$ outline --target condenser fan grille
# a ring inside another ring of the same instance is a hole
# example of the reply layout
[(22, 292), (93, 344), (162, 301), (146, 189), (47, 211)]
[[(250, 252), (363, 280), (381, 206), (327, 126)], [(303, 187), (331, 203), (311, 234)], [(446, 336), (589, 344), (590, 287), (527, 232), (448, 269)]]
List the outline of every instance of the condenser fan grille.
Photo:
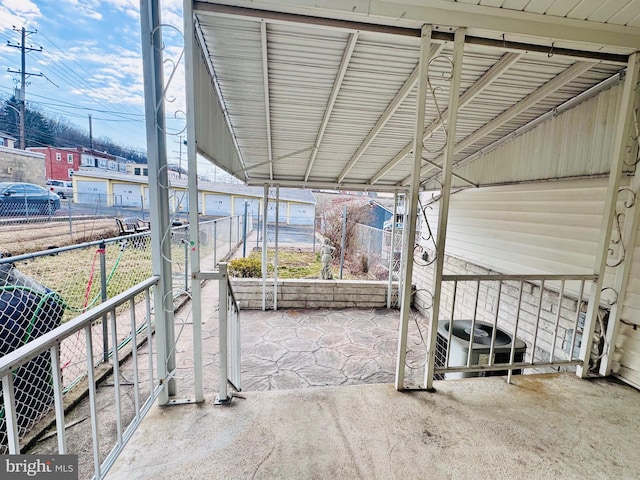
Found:
[[(493, 329), (492, 325), (487, 325), (480, 323), (475, 323), (473, 330), (473, 343), (483, 345), (490, 346), (492, 341)], [(453, 322), (452, 335), (458, 338), (466, 341), (470, 341), (472, 328), (472, 321), (468, 320), (457, 320)], [(496, 332), (496, 336), (494, 346), (500, 346), (511, 343), (511, 337), (507, 334), (499, 329)], [(449, 332), (450, 322), (446, 322), (445, 329)]]

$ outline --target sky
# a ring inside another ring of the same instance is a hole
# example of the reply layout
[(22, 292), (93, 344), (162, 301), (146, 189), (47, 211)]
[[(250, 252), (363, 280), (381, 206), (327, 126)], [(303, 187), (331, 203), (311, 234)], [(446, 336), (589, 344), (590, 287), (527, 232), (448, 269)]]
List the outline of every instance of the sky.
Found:
[[(108, 137), (117, 143), (136, 151), (146, 152), (146, 146), (139, 10), (139, 0), (0, 0), (0, 99), (8, 99), (19, 85), (19, 75), (6, 70), (21, 70), (20, 48), (11, 48), (7, 43), (20, 45), (20, 28), (34, 32), (27, 36), (27, 46), (42, 50), (28, 53), (25, 71), (45, 76), (29, 76), (26, 91), (27, 105), (55, 118), (61, 117), (88, 133), (89, 125), (88, 115), (92, 116), (93, 137)], [(178, 67), (166, 94), (167, 128), (170, 134), (167, 141), (169, 162), (177, 161), (179, 153), (180, 133), (184, 134), (184, 73), (183, 62), (177, 63), (183, 48), (182, 0), (163, 0), (162, 5), (163, 40), (165, 44), (165, 77), (168, 78), (174, 65)]]

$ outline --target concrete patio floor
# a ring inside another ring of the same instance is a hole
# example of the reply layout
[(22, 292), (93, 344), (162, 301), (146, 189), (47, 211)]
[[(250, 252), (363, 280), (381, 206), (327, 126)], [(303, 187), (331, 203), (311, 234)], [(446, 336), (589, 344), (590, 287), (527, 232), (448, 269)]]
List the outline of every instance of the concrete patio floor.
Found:
[[(229, 406), (213, 406), (217, 385), (217, 316), (214, 312), (215, 292), (209, 292), (204, 327), (205, 383), (206, 401), (202, 404), (152, 408), (107, 477), (112, 480), (240, 478), (273, 479), (380, 479), (445, 478), (538, 479), (542, 478), (585, 479), (639, 478), (640, 462), (636, 447), (640, 442), (640, 392), (608, 379), (580, 380), (572, 373), (515, 376), (511, 386), (501, 376), (435, 382), (436, 392), (396, 392), (391, 383), (395, 364), (398, 311), (379, 310), (295, 310), (272, 312), (242, 311), (243, 391)], [(422, 340), (412, 320), (409, 361), (421, 370)], [(190, 371), (188, 323), (180, 338), (177, 357), (185, 372)], [(179, 378), (180, 391), (189, 391), (189, 375)]]
[(235, 478), (278, 479), (380, 479), (445, 478), (538, 479), (542, 478), (589, 479), (638, 478), (640, 463), (637, 447), (640, 442), (640, 399), (637, 390), (603, 379), (588, 381), (579, 379), (573, 374), (515, 376), (512, 386), (499, 377), (436, 381), (436, 392), (397, 392), (389, 384), (313, 388), (245, 393), (226, 407), (214, 406), (209, 396), (204, 404), (153, 408), (107, 476), (110, 480)]

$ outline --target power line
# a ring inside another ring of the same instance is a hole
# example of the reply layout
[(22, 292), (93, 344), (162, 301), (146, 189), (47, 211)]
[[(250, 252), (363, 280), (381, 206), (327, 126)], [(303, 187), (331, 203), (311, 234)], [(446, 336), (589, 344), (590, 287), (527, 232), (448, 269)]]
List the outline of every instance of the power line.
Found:
[[(57, 61), (65, 68), (88, 88), (89, 86), (85, 83), (85, 78), (78, 74), (76, 70), (69, 67), (63, 62), (60, 60)], [(69, 60), (74, 64), (81, 70), (86, 73), (89, 78), (99, 83), (101, 82), (84, 66), (73, 59)], [(40, 33), (43, 38), (48, 42), (57, 50), (62, 54), (66, 56), (67, 54), (52, 40), (44, 33)], [(121, 104), (115, 104), (111, 102), (106, 98), (102, 97), (104, 102), (125, 114), (129, 113), (123, 108)]]
[[(31, 97), (41, 98), (58, 103), (36, 102), (29, 102), (33, 104), (46, 105), (50, 105), (62, 107), (66, 106), (66, 108), (82, 110), (89, 112), (94, 112), (108, 114), (121, 117), (124, 121), (129, 119), (125, 116), (137, 117), (141, 117), (141, 120), (144, 121), (145, 113), (123, 113), (83, 106), (78, 106), (72, 103), (56, 99), (46, 96), (32, 93)], [(10, 88), (0, 86), (0, 90), (11, 92), (14, 90)], [(130, 120), (139, 121), (134, 119)]]

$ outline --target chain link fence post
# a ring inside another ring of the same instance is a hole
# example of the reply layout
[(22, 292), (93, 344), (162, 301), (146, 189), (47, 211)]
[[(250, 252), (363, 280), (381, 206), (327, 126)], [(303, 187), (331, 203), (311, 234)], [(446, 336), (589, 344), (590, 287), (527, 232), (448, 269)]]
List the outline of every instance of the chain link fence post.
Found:
[(213, 231), (214, 243), (213, 247), (214, 259), (214, 269), (217, 264), (217, 221), (214, 221), (213, 226)]
[[(101, 296), (102, 303), (107, 300), (107, 286), (106, 263), (106, 245), (104, 241), (100, 243), (98, 251), (99, 255), (100, 263)], [(109, 359), (108, 346), (108, 330), (107, 317), (106, 313), (102, 318), (103, 346), (103, 361), (107, 363)]]
[(68, 203), (68, 211), (69, 229), (69, 233), (72, 238), (73, 234), (73, 230), (72, 209), (72, 198), (73, 197), (69, 196), (67, 197)]

